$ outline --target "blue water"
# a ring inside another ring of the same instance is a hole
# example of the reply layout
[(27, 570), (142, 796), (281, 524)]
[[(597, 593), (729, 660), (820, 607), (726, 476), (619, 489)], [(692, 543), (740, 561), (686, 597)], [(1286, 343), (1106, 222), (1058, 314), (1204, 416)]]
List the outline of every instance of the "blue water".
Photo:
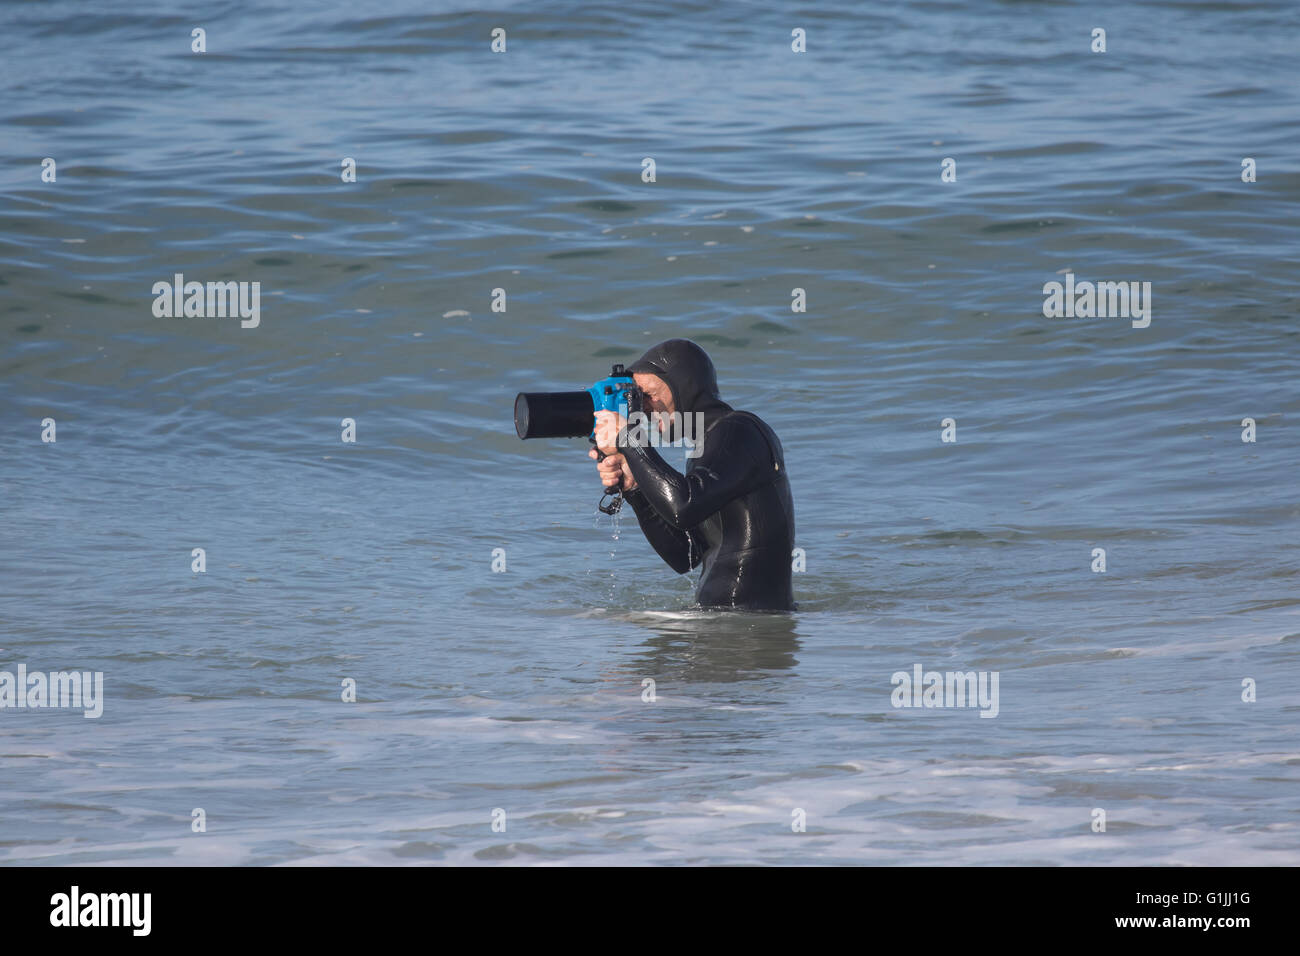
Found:
[[(0, 670), (103, 672), (103, 717), (58, 708), (0, 709), (0, 861), (10, 864), (543, 863), (1300, 864), (1300, 490), (1298, 474), (1300, 15), (1292, 2), (1202, 3), (744, 4), (343, 4), (3, 4), (0, 17)], [(784, 442), (807, 569), (795, 575), (795, 615), (728, 615), (690, 610), (694, 584), (659, 562), (629, 516), (597, 515), (600, 488), (582, 441), (518, 441), (510, 417), (516, 391), (581, 389), (661, 338), (690, 336), (713, 355), (726, 399), (769, 420)], [(154, 317), (152, 286), (180, 272), (187, 280), (261, 282), (261, 319)], [(999, 710), (893, 707), (891, 676), (913, 669), (999, 673)], [(1150, 281), (1152, 319), (1044, 317), (1044, 282)], [(1090, 52), (1093, 27), (1107, 30), (1106, 53)], [(507, 30), (506, 53), (490, 51), (492, 28)]]

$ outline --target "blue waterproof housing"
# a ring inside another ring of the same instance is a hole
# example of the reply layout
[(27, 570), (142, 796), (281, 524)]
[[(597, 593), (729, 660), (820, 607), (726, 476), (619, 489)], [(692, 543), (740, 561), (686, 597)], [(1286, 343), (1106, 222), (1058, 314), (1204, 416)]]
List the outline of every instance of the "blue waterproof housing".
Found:
[[(544, 437), (586, 437), (595, 445), (594, 414), (599, 411), (613, 411), (627, 418), (633, 413), (643, 411), (643, 393), (635, 384), (632, 373), (625, 370), (623, 365), (615, 363), (609, 376), (595, 383), (585, 391), (553, 393), (519, 393), (516, 398), (514, 415), (516, 431), (521, 439)], [(599, 510), (613, 515), (621, 504), (620, 485), (605, 487), (606, 496), (599, 505)], [(606, 455), (597, 448), (597, 458), (603, 460)]]
[[(587, 390), (592, 399), (593, 413), (601, 411), (613, 411), (626, 418), (631, 412), (640, 410), (640, 391), (637, 387), (630, 372), (626, 372), (622, 364), (615, 364), (609, 376), (595, 383)], [(594, 424), (588, 436), (594, 438)]]
[(620, 364), (615, 364), (609, 376), (595, 383), (585, 391), (546, 393), (518, 393), (515, 403), (515, 427), (520, 439), (552, 437), (594, 437), (594, 413), (598, 411), (612, 411), (627, 417), (630, 413), (642, 410), (642, 393), (636, 386), (631, 373)]

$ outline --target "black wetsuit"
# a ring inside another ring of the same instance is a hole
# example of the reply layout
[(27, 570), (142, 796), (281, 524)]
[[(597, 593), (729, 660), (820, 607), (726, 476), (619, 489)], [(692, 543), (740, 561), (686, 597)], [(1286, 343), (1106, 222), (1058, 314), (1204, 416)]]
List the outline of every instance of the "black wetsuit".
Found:
[(652, 373), (663, 379), (672, 391), (675, 409), (685, 416), (703, 412), (705, 429), (701, 455), (688, 459), (686, 475), (675, 472), (648, 443), (630, 444), (624, 431), (619, 445), (638, 486), (625, 494), (649, 543), (674, 570), (681, 575), (703, 562), (703, 572), (695, 598), (701, 606), (767, 610), (794, 610), (791, 566), (795, 532), (793, 503), (781, 445), (773, 430), (752, 413), (735, 410), (719, 398), (714, 367), (704, 350), (689, 340), (673, 339), (650, 348), (628, 371)]

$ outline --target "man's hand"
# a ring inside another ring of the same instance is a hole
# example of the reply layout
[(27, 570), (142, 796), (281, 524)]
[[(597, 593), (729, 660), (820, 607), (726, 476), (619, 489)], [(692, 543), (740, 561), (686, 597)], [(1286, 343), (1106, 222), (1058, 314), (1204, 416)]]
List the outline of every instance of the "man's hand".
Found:
[(614, 412), (603, 410), (595, 413), (594, 435), (596, 447), (606, 454), (611, 456), (619, 454), (616, 445), (619, 431), (627, 425), (623, 417)]
[[(622, 476), (622, 489), (626, 491), (636, 488), (636, 482), (622, 454), (616, 450), (618, 431), (625, 426), (625, 420), (614, 412), (602, 411), (596, 413), (594, 429), (597, 447), (608, 456), (602, 461), (598, 461), (598, 471), (603, 487), (617, 486)], [(589, 457), (597, 460), (597, 452), (594, 448), (589, 450)]]
[[(636, 488), (636, 482), (622, 455), (616, 454), (598, 462), (597, 466), (602, 488), (617, 486), (621, 475), (622, 481), (622, 490), (627, 491)], [(595, 459), (597, 454), (595, 449), (591, 449), (588, 456)]]

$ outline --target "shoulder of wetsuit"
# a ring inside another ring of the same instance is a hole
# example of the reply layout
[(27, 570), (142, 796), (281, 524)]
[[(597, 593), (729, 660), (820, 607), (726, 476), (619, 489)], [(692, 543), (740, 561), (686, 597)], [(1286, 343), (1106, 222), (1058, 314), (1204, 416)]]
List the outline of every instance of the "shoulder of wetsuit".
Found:
[[(728, 429), (717, 437), (725, 443), (728, 439), (751, 438), (756, 432), (760, 443), (753, 444), (751, 448), (756, 459), (762, 460), (764, 452), (775, 473), (783, 470), (783, 451), (774, 433), (759, 416), (751, 412), (740, 410), (732, 410), (715, 423), (714, 429)], [(705, 436), (706, 445), (708, 440), (708, 432)]]

